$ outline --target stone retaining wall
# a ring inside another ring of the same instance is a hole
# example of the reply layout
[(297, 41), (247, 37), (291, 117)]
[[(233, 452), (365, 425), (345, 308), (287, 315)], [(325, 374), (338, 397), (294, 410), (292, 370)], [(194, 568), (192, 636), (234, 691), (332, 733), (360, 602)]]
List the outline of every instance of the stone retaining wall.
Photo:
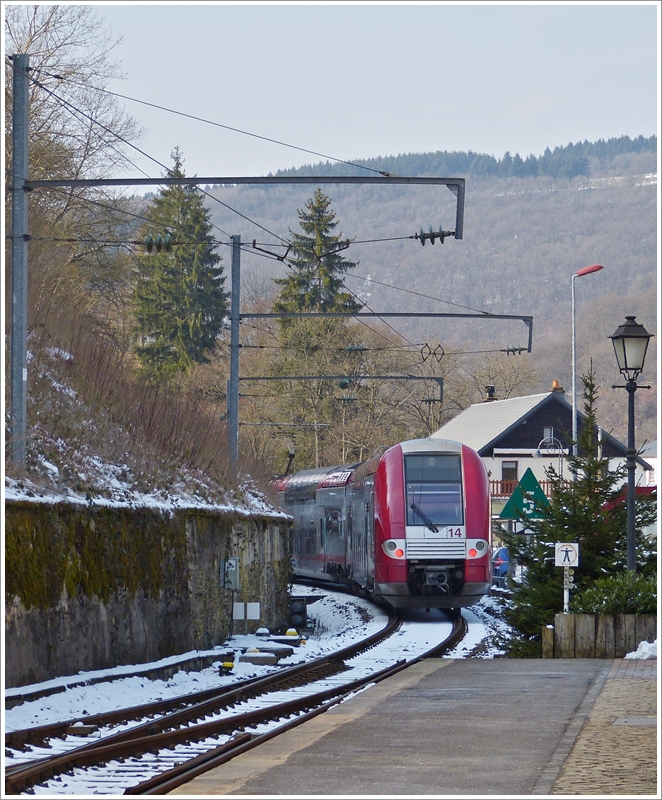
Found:
[[(289, 570), (288, 524), (285, 520), (262, 517), (247, 519), (231, 514), (194, 509), (169, 513), (154, 509), (115, 508), (7, 501), (5, 517), (5, 680), (8, 688), (91, 670), (142, 663), (193, 650), (209, 648), (222, 643), (231, 629), (232, 599), (261, 603), (262, 618), (250, 625), (277, 628), (287, 623)], [(220, 585), (220, 560), (232, 557), (240, 558), (240, 590), (233, 595)]]

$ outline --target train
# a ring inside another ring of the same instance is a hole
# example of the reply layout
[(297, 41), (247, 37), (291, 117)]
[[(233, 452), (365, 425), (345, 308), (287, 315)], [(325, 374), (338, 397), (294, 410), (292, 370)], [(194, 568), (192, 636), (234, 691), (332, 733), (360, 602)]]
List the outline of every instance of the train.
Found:
[(491, 589), (491, 529), (489, 483), (486, 469), (477, 452), (460, 442), (433, 437), (402, 442), (365, 462), (299, 471), (275, 481), (281, 507), (293, 517), (290, 542), (294, 578), (343, 584), (395, 609), (433, 608), (458, 610), (476, 603)]

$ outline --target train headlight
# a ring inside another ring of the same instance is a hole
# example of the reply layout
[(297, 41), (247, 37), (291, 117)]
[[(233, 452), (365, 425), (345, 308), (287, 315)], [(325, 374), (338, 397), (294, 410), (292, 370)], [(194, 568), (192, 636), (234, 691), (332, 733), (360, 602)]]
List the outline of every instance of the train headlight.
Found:
[(467, 558), (472, 559), (477, 559), (484, 558), (487, 554), (489, 549), (487, 540), (482, 539), (472, 539), (466, 541), (467, 551)]
[(389, 539), (382, 544), (382, 548), (386, 555), (395, 559), (403, 559), (406, 555), (406, 547), (404, 539)]

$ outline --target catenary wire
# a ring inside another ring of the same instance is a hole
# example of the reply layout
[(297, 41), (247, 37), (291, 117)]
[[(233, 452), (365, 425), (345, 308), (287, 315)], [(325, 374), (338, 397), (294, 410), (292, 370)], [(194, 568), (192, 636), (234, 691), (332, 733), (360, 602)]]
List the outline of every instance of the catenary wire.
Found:
[[(120, 207), (101, 202), (85, 196), (80, 196), (79, 201), (91, 204), (106, 210), (127, 215), (133, 218), (150, 223), (155, 224), (155, 220)], [(59, 241), (71, 243), (77, 242), (86, 243), (90, 243), (91, 239), (81, 238), (56, 239), (55, 237), (32, 237), (31, 241)], [(130, 244), (133, 245), (144, 245), (144, 242), (133, 240), (112, 241), (112, 244), (123, 247)], [(232, 244), (212, 237), (212, 243), (220, 247), (232, 248)], [(254, 255), (271, 260), (276, 260), (259, 252), (255, 252)], [(53, 191), (61, 193), (68, 197), (67, 193), (57, 187), (53, 187)], [(169, 230), (185, 232), (176, 226), (169, 226)], [(188, 242), (189, 245), (202, 244), (205, 242)], [(9, 234), (5, 238), (10, 238)]]
[[(38, 87), (45, 91), (50, 95), (58, 102), (72, 113), (81, 115), (91, 122), (97, 125), (116, 138), (120, 141), (152, 161), (159, 166), (169, 172), (168, 167), (132, 143), (122, 137), (65, 99), (61, 97), (35, 79), (31, 79)], [(283, 238), (263, 226), (259, 223), (238, 211), (200, 187), (196, 186), (197, 191), (218, 203), (247, 221), (261, 230), (278, 239), (282, 242), (287, 242)], [(227, 232), (213, 223), (209, 223), (215, 228), (225, 235), (230, 236)], [(134, 167), (145, 174), (145, 172), (132, 162), (129, 161)]]
[[(353, 163), (284, 143), (207, 120), (143, 101), (97, 87), (91, 87), (105, 93), (157, 108), (172, 113), (177, 114), (258, 138), (296, 149), (356, 167), (361, 168), (384, 175), (389, 174), (378, 170)], [(120, 136), (61, 97), (32, 77), (32, 81), (59, 102), (67, 107), (73, 112), (80, 114), (101, 127), (120, 141), (132, 148), (167, 171), (168, 167), (132, 143)], [(196, 187), (200, 193), (221, 205), (262, 230), (278, 239), (285, 246), (289, 246), (288, 242), (280, 236), (269, 230), (254, 220), (243, 214), (201, 188)], [(413, 235), (397, 237), (390, 237), (368, 240), (360, 240), (351, 243), (355, 244), (373, 243), (413, 239)], [(34, 71), (43, 73), (55, 79), (64, 80), (75, 85), (90, 87), (86, 85), (36, 68)], [(440, 302), (444, 302), (464, 308), (470, 308), (450, 301), (440, 300)], [(230, 236), (226, 231), (213, 223), (211, 224), (225, 235)], [(133, 166), (144, 174), (147, 174), (134, 163), (130, 162)], [(409, 290), (399, 289), (413, 294), (420, 294)], [(487, 313), (480, 310), (478, 313)], [(389, 284), (379, 284), (387, 286)], [(390, 287), (396, 289), (400, 287)]]
[(482, 314), (489, 315), (489, 312), (471, 307), (458, 303), (431, 296), (423, 293), (390, 284), (384, 283), (374, 279), (355, 275), (348, 272), (346, 277), (350, 277), (359, 280), (368, 281), (372, 283), (406, 293), (415, 295), (461, 308)]
[(363, 165), (341, 159), (298, 146), (246, 131), (207, 119), (152, 103), (98, 87), (91, 87), (68, 78), (42, 71), (50, 77), (77, 85), (85, 86), (107, 94), (154, 108), (160, 110), (224, 129), (300, 151), (361, 169), (376, 173), (386, 177), (391, 174)]
[[(220, 127), (296, 149), (353, 166), (363, 168), (381, 174), (388, 174), (377, 170), (291, 145), (244, 131), (191, 115), (107, 90), (96, 87), (92, 87), (101, 92), (157, 108), (172, 113), (184, 116)], [(66, 100), (35, 79), (31, 78), (34, 83), (73, 113), (77, 113), (99, 126), (122, 142), (167, 171), (168, 167), (132, 143), (125, 139)], [(262, 230), (278, 239), (285, 246), (290, 246), (286, 240), (199, 187), (196, 187), (200, 193), (221, 205)], [(451, 305), (484, 314), (489, 314), (487, 312), (439, 298), (431, 297), (422, 293), (384, 283), (371, 279), (375, 284), (411, 294), (431, 299)], [(372, 243), (410, 239), (414, 236), (401, 236), (351, 242), (355, 244)], [(75, 85), (90, 87), (86, 85), (43, 70), (34, 69), (35, 72), (39, 72), (58, 80), (64, 80)], [(411, 346), (415, 346), (387, 322), (379, 319)], [(214, 223), (210, 223), (220, 232), (229, 237), (228, 233)], [(345, 287), (358, 301), (357, 295), (342, 282)], [(134, 163), (130, 162), (133, 166), (144, 174), (147, 174)], [(359, 276), (348, 274), (351, 278), (362, 279)], [(367, 304), (363, 303), (368, 310), (373, 311)], [(126, 242), (132, 244), (138, 244), (138, 242)]]

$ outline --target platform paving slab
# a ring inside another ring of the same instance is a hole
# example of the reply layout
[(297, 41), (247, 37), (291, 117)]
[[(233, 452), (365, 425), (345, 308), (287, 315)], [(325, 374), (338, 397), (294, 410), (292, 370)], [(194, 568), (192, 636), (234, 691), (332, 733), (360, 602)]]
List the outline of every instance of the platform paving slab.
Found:
[(611, 662), (593, 659), (543, 660), (475, 659), (429, 659), (369, 688), (331, 710), (201, 776), (169, 793), (196, 797), (228, 794), (265, 796), (286, 795), (480, 795), (518, 795), (549, 794), (609, 673)]
[(657, 661), (616, 659), (598, 696), (552, 788), (552, 795), (645, 795), (660, 796), (659, 769), (657, 758)]

